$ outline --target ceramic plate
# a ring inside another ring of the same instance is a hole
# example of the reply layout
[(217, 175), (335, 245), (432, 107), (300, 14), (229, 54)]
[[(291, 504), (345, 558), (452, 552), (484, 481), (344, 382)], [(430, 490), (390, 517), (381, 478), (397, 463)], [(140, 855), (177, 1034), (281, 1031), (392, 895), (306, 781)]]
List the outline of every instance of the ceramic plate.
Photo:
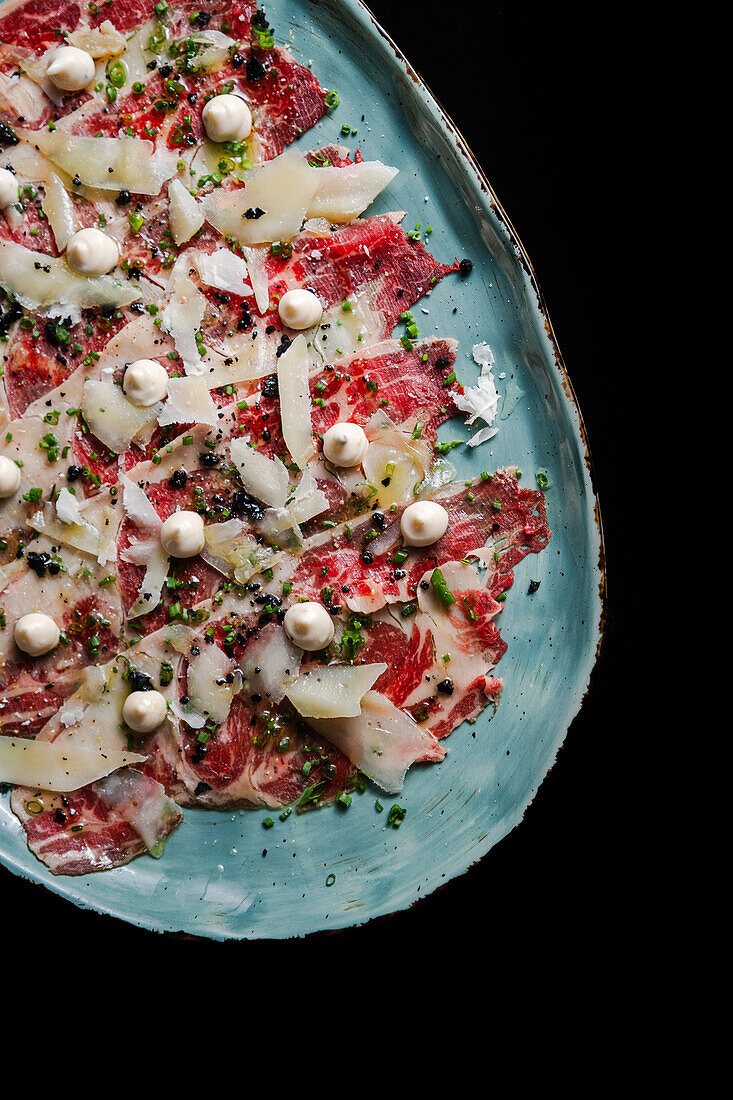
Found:
[[(263, 828), (264, 811), (188, 811), (159, 861), (142, 856), (128, 866), (85, 878), (56, 878), (30, 853), (6, 794), (0, 798), (0, 859), (10, 869), (79, 904), (150, 929), (185, 932), (212, 938), (282, 938), (350, 926), (409, 906), (478, 861), (519, 822), (551, 765), (586, 691), (600, 639), (603, 577), (598, 506), (591, 485), (581, 419), (528, 259), (490, 187), (453, 124), (360, 0), (279, 0), (275, 22), (276, 42), (289, 44), (298, 61), (311, 65), (325, 87), (338, 89), (341, 106), (300, 140), (304, 149), (339, 141), (342, 124), (355, 126), (363, 153), (399, 167), (401, 173), (367, 213), (404, 209), (406, 227), (432, 225), (429, 248), (441, 262), (469, 256), (475, 267), (470, 279), (446, 278), (414, 309), (422, 334), (454, 337), (461, 341), (456, 369), (462, 382), (473, 385), (479, 371), (471, 357), (472, 344), (484, 340), (493, 348), (503, 403), (497, 436), (475, 450), (460, 447), (450, 453), (462, 479), (513, 462), (523, 470), (525, 484), (534, 486), (537, 470), (548, 476), (547, 511), (553, 536), (546, 551), (523, 559), (501, 616), (501, 632), (510, 647), (497, 669), (506, 685), (495, 719), (486, 710), (473, 727), (465, 724), (450, 736), (448, 757), (439, 765), (412, 768), (398, 801), (408, 812), (397, 830), (374, 807), (378, 796), (387, 810), (394, 800), (369, 787), (346, 811), (335, 805)], [(530, 579), (542, 582), (534, 596), (526, 594)], [(448, 424), (450, 439), (468, 432)]]

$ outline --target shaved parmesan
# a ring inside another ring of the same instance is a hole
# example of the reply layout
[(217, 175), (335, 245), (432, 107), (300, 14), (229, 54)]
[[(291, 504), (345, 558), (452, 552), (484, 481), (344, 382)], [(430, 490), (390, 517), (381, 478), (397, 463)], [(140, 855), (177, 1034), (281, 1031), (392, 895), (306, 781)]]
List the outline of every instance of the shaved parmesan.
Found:
[(301, 469), (305, 469), (309, 460), (315, 453), (311, 416), (311, 401), (309, 383), (309, 359), (305, 337), (301, 334), (292, 343), (285, 353), (277, 361), (277, 372), (283, 437), (293, 459)]
[(31, 79), (21, 72), (16, 71), (12, 73), (0, 73), (0, 108), (6, 116), (17, 118), (23, 117), (27, 122), (36, 122), (42, 118), (47, 108), (47, 101), (41, 89)]
[(63, 792), (73, 791), (96, 781), (118, 769), (132, 763), (143, 763), (146, 758), (140, 754), (111, 749), (101, 752), (95, 749), (77, 747), (66, 741), (62, 744), (16, 739), (5, 737), (0, 739), (0, 781), (45, 790)]
[(129, 281), (124, 284), (109, 275), (85, 277), (74, 272), (64, 259), (33, 251), (12, 241), (4, 240), (0, 242), (0, 284), (16, 298), (27, 309), (40, 310), (51, 316), (71, 316), (77, 322), (81, 317), (80, 310), (100, 306), (123, 306), (143, 297), (140, 286)]
[(317, 188), (307, 208), (307, 218), (324, 218), (331, 222), (348, 222), (359, 216), (389, 184), (398, 173), (398, 169), (387, 166), (378, 161), (364, 161), (342, 167), (331, 167), (311, 168), (317, 178)]
[(158, 195), (164, 183), (175, 175), (177, 158), (175, 153), (162, 146), (155, 148), (150, 141), (122, 134), (116, 137), (88, 137), (57, 130), (30, 131), (19, 128), (16, 132), (70, 176), (79, 179), (82, 184), (103, 190), (117, 192), (124, 189), (137, 194)]
[[(93, 498), (82, 509), (78, 507), (79, 523), (72, 520), (62, 520), (51, 502), (45, 504), (43, 510), (35, 513), (28, 522), (32, 529), (54, 541), (74, 548), (95, 557), (100, 564), (105, 564), (116, 557), (116, 537), (121, 518), (115, 510), (97, 499)], [(73, 514), (71, 509), (65, 501), (62, 507), (67, 515)]]
[(186, 374), (199, 374), (203, 373), (202, 358), (196, 340), (196, 335), (199, 331), (205, 314), (205, 299), (188, 274), (190, 259), (185, 255), (177, 260), (173, 268), (169, 284), (170, 299), (162, 314), (162, 327), (172, 338), (186, 370)]
[(329, 508), (329, 500), (325, 493), (318, 488), (316, 480), (311, 470), (307, 468), (303, 472), (292, 499), (287, 506), (294, 520), (298, 523), (304, 523), (318, 515)]
[(179, 246), (189, 240), (203, 225), (205, 218), (203, 208), (178, 179), (172, 179), (168, 187), (169, 211), (169, 218), (171, 230), (175, 243)]
[(389, 794), (401, 791), (407, 769), (416, 761), (438, 761), (444, 758), (446, 751), (430, 732), (421, 728), (408, 713), (399, 709), (386, 696), (374, 691), (368, 691), (361, 700), (361, 713), (355, 717), (335, 719), (308, 719), (308, 724), (348, 757), (352, 764)]
[(245, 489), (254, 497), (273, 507), (283, 507), (289, 490), (289, 477), (287, 469), (279, 458), (275, 457), (271, 459), (255, 450), (242, 438), (233, 439), (230, 445), (230, 457), (236, 466)]
[(189, 659), (187, 675), (187, 694), (189, 702), (186, 709), (187, 716), (189, 707), (206, 721), (212, 721), (218, 725), (224, 722), (228, 716), (233, 698), (241, 683), (241, 679), (234, 676), (235, 662), (215, 645), (201, 647), (200, 653)]
[(146, 564), (146, 569), (138, 596), (127, 613), (130, 620), (155, 609), (160, 601), (162, 588), (168, 572), (168, 557), (161, 545), (160, 540), (156, 538), (142, 542), (134, 542), (121, 553), (122, 559), (137, 565)]
[(370, 444), (363, 465), (367, 483), (378, 488), (378, 501), (382, 508), (412, 498), (414, 487), (422, 481), (430, 468), (432, 457), (428, 444), (421, 438), (413, 438), (415, 423), (414, 418), (400, 425), (395, 424), (384, 412), (377, 412), (370, 419), (365, 428)]
[(65, 44), (74, 46), (83, 50), (95, 59), (119, 55), (125, 51), (126, 43), (124, 36), (118, 31), (109, 20), (104, 20), (98, 28), (93, 28), (82, 26), (65, 37)]
[(331, 718), (354, 717), (360, 714), (362, 698), (388, 666), (382, 662), (359, 666), (339, 665), (317, 666), (303, 674), (287, 688), (286, 695), (302, 716), (310, 718)]
[(246, 533), (242, 521), (233, 519), (220, 524), (208, 524), (205, 528), (206, 545), (201, 554), (205, 561), (224, 575), (234, 580), (239, 584), (245, 584), (254, 576), (276, 564), (281, 555), (265, 545), (258, 543)]
[(145, 431), (151, 432), (155, 425), (156, 417), (163, 407), (161, 402), (149, 407), (136, 406), (126, 398), (120, 387), (111, 382), (91, 380), (85, 384), (82, 405), (85, 421), (94, 435), (106, 446), (115, 453), (124, 453), (133, 441)]
[(147, 496), (140, 487), (129, 479), (125, 474), (121, 473), (119, 479), (123, 492), (123, 507), (126, 515), (138, 528), (151, 530), (157, 533), (162, 525), (162, 521)]
[(249, 248), (243, 245), (242, 250), (245, 257), (257, 308), (262, 315), (268, 310), (270, 301), (269, 284), (266, 262), (269, 250), (261, 248)]
[(194, 253), (194, 261), (198, 270), (201, 281), (207, 285), (239, 296), (252, 295), (252, 289), (248, 282), (248, 271), (246, 261), (227, 249), (221, 248), (210, 254), (200, 252)]
[(79, 503), (74, 495), (65, 486), (60, 489), (59, 495), (56, 501), (56, 513), (58, 518), (62, 523), (69, 524), (79, 524), (83, 523), (83, 517), (81, 513)]
[(55, 242), (59, 252), (63, 252), (77, 228), (74, 206), (61, 180), (56, 173), (51, 173), (45, 185), (42, 209), (48, 220), (54, 235)]
[[(230, 237), (245, 245), (253, 245), (280, 240), (290, 240), (299, 232), (318, 183), (316, 171), (309, 166), (301, 155), (293, 151), (288, 151), (247, 173), (245, 186), (234, 189), (216, 189), (203, 199), (207, 219), (222, 235)], [(247, 217), (248, 212), (265, 211), (260, 215)]]
[(481, 374), (475, 387), (465, 388), (463, 393), (454, 393), (453, 398), (456, 405), (462, 412), (469, 414), (466, 423), (470, 426), (479, 418), (485, 421), (487, 426), (476, 433), (469, 440), (469, 446), (475, 447), (497, 434), (498, 428), (491, 427), (497, 415), (499, 404), (499, 395), (496, 389), (492, 372), (494, 356), (488, 344), (484, 342), (473, 346), (473, 359), (481, 368)]
[(172, 378), (168, 380), (167, 399), (157, 417), (159, 425), (199, 423), (214, 426), (218, 423), (217, 408), (210, 395), (207, 382), (199, 375), (182, 378)]
[(270, 703), (278, 703), (284, 698), (286, 690), (297, 678), (303, 654), (301, 650), (293, 644), (282, 627), (274, 623), (265, 626), (247, 645), (244, 656), (240, 661), (240, 667), (243, 679), (243, 690), (249, 694), (259, 694)]

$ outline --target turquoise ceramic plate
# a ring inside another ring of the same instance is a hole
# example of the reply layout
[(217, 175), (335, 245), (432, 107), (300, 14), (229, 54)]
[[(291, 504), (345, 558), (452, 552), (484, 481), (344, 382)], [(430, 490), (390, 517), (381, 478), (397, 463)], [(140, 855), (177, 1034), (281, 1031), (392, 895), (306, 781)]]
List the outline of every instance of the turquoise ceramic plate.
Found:
[[(530, 485), (539, 469), (549, 476), (548, 516), (554, 535), (547, 550), (522, 561), (500, 621), (509, 649), (498, 669), (506, 682), (502, 702), (494, 721), (485, 712), (473, 728), (465, 725), (451, 734), (449, 755), (441, 765), (413, 768), (398, 801), (408, 812), (399, 830), (386, 826), (387, 814), (375, 812), (376, 789), (355, 796), (348, 812), (333, 806), (263, 828), (265, 813), (188, 811), (160, 861), (141, 857), (128, 866), (84, 879), (54, 877), (30, 853), (5, 795), (0, 800), (0, 858), (10, 869), (81, 905), (154, 930), (182, 931), (212, 938), (282, 938), (350, 926), (406, 907), (463, 872), (518, 824), (551, 765), (586, 692), (600, 639), (603, 579), (599, 512), (590, 481), (581, 417), (527, 258), (495, 196), (456, 129), (360, 0), (279, 0), (275, 20), (277, 42), (288, 42), (297, 58), (313, 67), (324, 86), (338, 89), (342, 106), (302, 139), (307, 147), (339, 140), (342, 123), (356, 125), (363, 153), (403, 169), (371, 211), (407, 210), (406, 223), (431, 224), (430, 249), (442, 262), (468, 256), (475, 262), (471, 279), (446, 278), (416, 310), (422, 332), (459, 338), (458, 377), (471, 384), (479, 371), (471, 359), (472, 344), (485, 339), (495, 352), (504, 402), (498, 435), (472, 453), (466, 447), (452, 452), (462, 478), (509, 463), (518, 463)], [(535, 595), (527, 597), (529, 579), (543, 582)]]

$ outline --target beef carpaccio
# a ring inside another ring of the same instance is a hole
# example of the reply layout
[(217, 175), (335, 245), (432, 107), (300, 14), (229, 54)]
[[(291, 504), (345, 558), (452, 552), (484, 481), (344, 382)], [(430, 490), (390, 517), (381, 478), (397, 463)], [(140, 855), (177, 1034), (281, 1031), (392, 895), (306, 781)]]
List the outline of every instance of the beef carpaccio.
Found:
[(542, 492), (523, 487), (515, 466), (459, 481), (437, 429), (475, 406), (455, 375), (457, 342), (449, 336), (422, 338), (410, 309), (443, 279), (469, 276), (470, 262), (436, 260), (399, 213), (368, 214), (398, 169), (307, 133), (338, 106), (338, 96), (280, 45), (264, 11), (249, 0), (10, 1), (0, 15), (0, 254), (2, 376), (0, 394), (0, 774), (32, 850), (56, 874), (76, 875), (116, 867), (145, 852), (158, 857), (186, 807), (313, 809), (366, 784), (396, 794), (412, 764), (442, 761), (450, 732), (498, 704), (503, 684), (493, 672), (506, 648), (497, 623), (518, 562), (549, 539)]

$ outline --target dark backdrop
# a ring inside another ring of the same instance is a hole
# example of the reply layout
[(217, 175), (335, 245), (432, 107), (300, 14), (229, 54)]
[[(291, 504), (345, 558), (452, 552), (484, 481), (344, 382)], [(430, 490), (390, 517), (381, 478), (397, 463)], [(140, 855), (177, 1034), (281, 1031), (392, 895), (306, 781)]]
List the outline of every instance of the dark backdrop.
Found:
[(629, 123), (618, 92), (633, 70), (634, 58), (611, 24), (578, 22), (577, 9), (559, 14), (555, 5), (500, 4), (468, 0), (438, 9), (417, 0), (372, 0), (371, 8), (462, 131), (514, 225), (534, 265), (586, 423), (605, 526), (610, 595), (604, 648), (586, 701), (553, 768), (522, 823), (477, 866), (407, 912), (346, 933), (332, 933), (296, 943), (210, 944), (156, 936), (77, 908), (2, 871), (2, 926), (21, 928), (48, 951), (56, 941), (74, 956), (97, 937), (120, 962), (131, 951), (138, 969), (148, 955), (159, 966), (208, 970), (216, 956), (232, 965), (296, 966), (296, 973), (309, 974), (313, 963), (333, 965), (344, 981), (372, 972), (373, 958), (396, 949), (407, 965), (433, 956), (449, 973), (488, 967), (493, 974), (501, 959), (520, 959), (541, 973), (551, 961), (582, 960), (592, 969), (613, 959), (633, 919), (635, 902), (629, 869), (632, 851), (628, 834), (617, 825), (633, 812), (634, 784), (628, 776), (636, 732), (626, 717), (620, 725), (615, 706), (626, 622), (619, 595), (624, 583), (620, 533), (624, 458), (619, 452), (620, 425), (610, 402), (615, 378), (621, 370), (621, 342), (611, 284), (618, 227), (614, 205), (619, 158), (625, 158)]

